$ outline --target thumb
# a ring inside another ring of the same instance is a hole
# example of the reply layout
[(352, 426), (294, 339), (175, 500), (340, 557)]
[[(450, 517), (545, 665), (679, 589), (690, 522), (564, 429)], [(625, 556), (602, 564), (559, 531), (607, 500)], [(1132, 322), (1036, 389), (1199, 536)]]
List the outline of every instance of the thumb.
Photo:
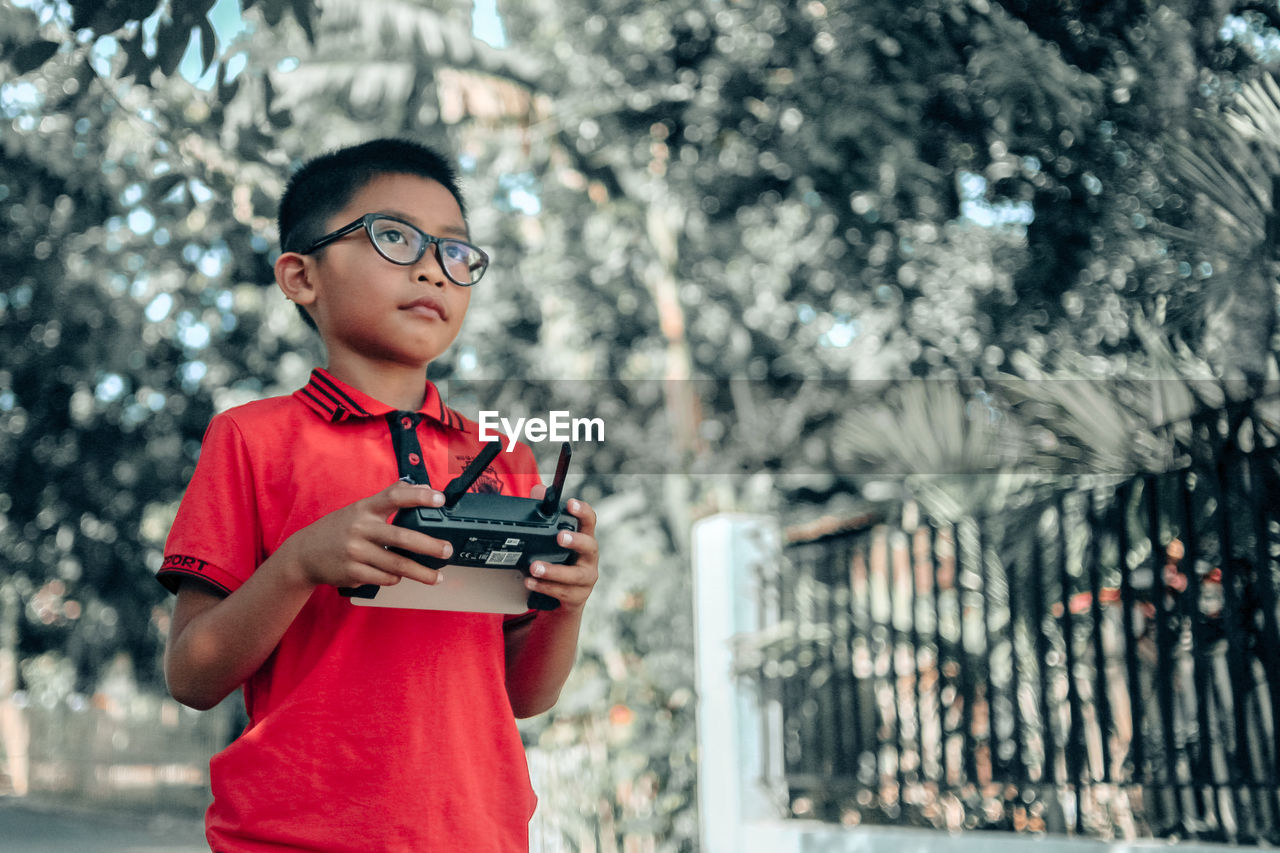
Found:
[(437, 507), (444, 504), (444, 495), (427, 485), (420, 485), (402, 481), (398, 481), (366, 499), (371, 510), (381, 515), (386, 515), (398, 509), (413, 507)]

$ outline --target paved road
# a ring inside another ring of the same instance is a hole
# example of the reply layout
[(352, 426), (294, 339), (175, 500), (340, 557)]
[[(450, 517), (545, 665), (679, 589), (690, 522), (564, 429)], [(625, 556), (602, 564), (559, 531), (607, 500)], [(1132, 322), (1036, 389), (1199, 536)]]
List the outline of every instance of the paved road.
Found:
[(0, 797), (0, 850), (4, 853), (65, 853), (70, 850), (88, 853), (209, 853), (199, 821), (169, 817), (127, 816), (71, 811)]

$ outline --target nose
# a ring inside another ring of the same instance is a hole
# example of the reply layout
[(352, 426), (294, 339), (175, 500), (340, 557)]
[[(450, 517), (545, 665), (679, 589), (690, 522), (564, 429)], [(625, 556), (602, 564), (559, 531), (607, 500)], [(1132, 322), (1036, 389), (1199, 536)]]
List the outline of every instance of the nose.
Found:
[(427, 244), (422, 255), (414, 266), (416, 280), (423, 283), (432, 284), (442, 288), (450, 281), (443, 271), (443, 266), (440, 260), (438, 244)]

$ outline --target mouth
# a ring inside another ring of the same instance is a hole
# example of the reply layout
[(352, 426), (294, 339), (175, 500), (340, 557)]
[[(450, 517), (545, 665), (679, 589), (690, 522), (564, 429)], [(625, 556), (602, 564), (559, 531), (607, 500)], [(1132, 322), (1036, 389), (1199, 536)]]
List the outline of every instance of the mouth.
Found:
[(447, 314), (442, 302), (429, 296), (425, 296), (400, 307), (401, 309), (423, 317), (433, 317), (443, 321), (447, 319)]

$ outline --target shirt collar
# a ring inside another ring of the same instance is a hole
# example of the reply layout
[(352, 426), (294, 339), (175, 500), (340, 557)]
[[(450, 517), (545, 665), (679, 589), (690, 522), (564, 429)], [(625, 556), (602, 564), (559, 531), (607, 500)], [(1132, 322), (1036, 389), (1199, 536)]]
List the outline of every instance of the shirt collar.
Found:
[[(331, 423), (338, 423), (353, 418), (384, 417), (394, 409), (334, 377), (321, 367), (312, 371), (308, 384), (293, 394), (313, 411)], [(446, 427), (466, 431), (466, 425), (461, 415), (444, 405), (441, 396), (433, 383), (424, 379), (426, 395), (418, 412)]]

